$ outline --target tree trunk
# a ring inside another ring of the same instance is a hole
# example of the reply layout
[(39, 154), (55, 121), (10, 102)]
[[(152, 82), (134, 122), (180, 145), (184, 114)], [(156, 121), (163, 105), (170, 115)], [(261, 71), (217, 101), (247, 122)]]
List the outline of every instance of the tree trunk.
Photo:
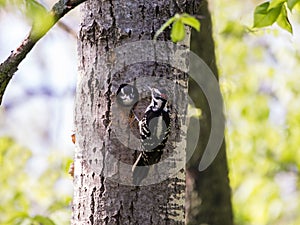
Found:
[[(229, 184), (225, 142), (225, 140), (222, 145), (217, 156), (211, 165), (205, 170), (201, 172), (198, 169), (200, 160), (206, 147), (211, 130), (211, 114), (207, 100), (202, 91), (193, 80), (189, 80), (189, 94), (195, 103), (196, 106), (201, 109), (201, 117), (199, 123), (201, 123), (199, 141), (196, 150), (193, 155), (187, 166), (187, 219), (189, 225), (209, 224), (210, 225), (233, 225), (233, 219), (231, 201), (231, 192)], [(203, 59), (208, 66), (218, 79), (218, 73), (215, 59), (214, 46), (212, 35), (212, 24), (209, 10), (208, 9), (207, 1), (202, 1), (198, 9), (197, 14), (201, 16), (201, 33), (192, 32), (191, 50)], [(188, 139), (192, 134), (193, 130), (191, 125), (188, 131)], [(190, 122), (190, 124), (195, 124), (195, 122)]]
[[(130, 43), (142, 40), (151, 40), (161, 25), (177, 12), (190, 12), (192, 1), (187, 6), (185, 1), (155, 0), (138, 1), (140, 0), (121, 1), (109, 0), (99, 1), (93, 0), (83, 5), (83, 19), (79, 43), (79, 52), (80, 62), (75, 111), (76, 141), (74, 184), (74, 192), (72, 224), (107, 224), (111, 225), (116, 224), (184, 224), (185, 216), (184, 206), (185, 184), (185, 131), (187, 126), (185, 119), (187, 104), (187, 74), (177, 69), (173, 58), (185, 51), (163, 43), (150, 44), (146, 42), (135, 44)], [(116, 92), (123, 83), (134, 85), (139, 93), (143, 104), (135, 108), (135, 114), (140, 118), (147, 105), (149, 94), (147, 90), (147, 85), (160, 88), (166, 88), (169, 95), (173, 94), (171, 102), (172, 131), (162, 157), (164, 163), (153, 166), (150, 170), (149, 178), (144, 181), (141, 186), (132, 186), (132, 175), (131, 168), (139, 152), (135, 151), (139, 148), (136, 139), (136, 121), (130, 119), (131, 112), (129, 108), (119, 106), (116, 101)], [(170, 35), (169, 30), (160, 36), (161, 40), (168, 40)], [(165, 49), (169, 50), (168, 58), (164, 58)]]

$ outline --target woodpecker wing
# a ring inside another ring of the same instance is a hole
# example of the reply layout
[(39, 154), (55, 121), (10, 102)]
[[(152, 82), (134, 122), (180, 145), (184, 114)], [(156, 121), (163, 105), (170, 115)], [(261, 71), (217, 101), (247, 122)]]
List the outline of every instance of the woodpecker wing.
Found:
[(165, 146), (165, 144), (167, 141), (170, 131), (170, 118), (169, 113), (162, 110), (163, 111), (154, 111), (150, 110), (145, 113), (145, 117), (141, 120), (139, 124), (141, 140), (143, 148), (143, 150), (148, 151), (162, 151)]

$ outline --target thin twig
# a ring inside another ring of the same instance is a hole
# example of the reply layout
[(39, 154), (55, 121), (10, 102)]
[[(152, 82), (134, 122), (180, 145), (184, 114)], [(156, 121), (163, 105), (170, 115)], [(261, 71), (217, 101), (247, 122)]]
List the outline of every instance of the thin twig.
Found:
[(14, 74), (18, 70), (18, 66), (35, 45), (64, 15), (73, 9), (80, 4), (87, 0), (59, 0), (52, 8), (49, 12), (45, 12), (45, 14), (41, 16), (40, 20), (33, 23), (30, 33), (16, 50), (12, 51), (10, 55), (4, 62), (0, 64), (0, 106), (2, 103), (2, 99), (7, 86)]
[(65, 32), (69, 34), (74, 38), (77, 39), (77, 35), (76, 31), (75, 31), (68, 25), (62, 21), (58, 21), (57, 24), (57, 26)]

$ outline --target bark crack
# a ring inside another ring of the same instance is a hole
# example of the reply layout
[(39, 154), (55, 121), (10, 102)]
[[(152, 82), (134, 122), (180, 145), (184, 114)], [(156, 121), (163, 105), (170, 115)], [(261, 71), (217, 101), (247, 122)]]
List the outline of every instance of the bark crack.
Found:
[(144, 21), (145, 18), (145, 11), (146, 7), (143, 5), (139, 5), (139, 8), (141, 8), (141, 16)]
[(110, 14), (113, 22), (112, 25), (112, 27), (115, 27), (116, 25), (116, 19), (114, 13), (114, 9), (113, 11), (114, 7), (113, 0), (109, 0), (110, 4), (111, 5), (109, 11), (110, 9)]
[[(111, 86), (112, 86), (111, 81), (111, 75), (109, 75), (107, 81), (108, 86), (107, 90), (105, 94), (107, 105), (107, 109), (105, 113), (105, 119), (103, 121), (104, 125), (106, 129), (106, 131), (110, 123), (111, 104), (111, 93), (112, 95)], [(108, 133), (110, 133), (110, 131), (108, 128)]]
[(101, 179), (100, 192), (99, 197), (102, 198), (105, 191), (104, 182), (105, 179), (103, 175), (101, 175)]
[(90, 206), (91, 210), (91, 214), (89, 218), (91, 223), (91, 225), (95, 224), (94, 223), (94, 215), (93, 217), (95, 210), (95, 198), (94, 194), (96, 191), (96, 187), (94, 187), (91, 194), (91, 202)]

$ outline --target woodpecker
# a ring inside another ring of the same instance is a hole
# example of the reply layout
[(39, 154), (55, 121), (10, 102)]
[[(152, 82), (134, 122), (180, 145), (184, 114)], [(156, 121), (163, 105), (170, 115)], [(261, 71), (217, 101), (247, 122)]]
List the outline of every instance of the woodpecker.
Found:
[(121, 84), (117, 91), (117, 100), (118, 104), (119, 104), (124, 107), (131, 107), (137, 102), (139, 98), (139, 94), (137, 89), (135, 86), (128, 84)]
[[(138, 123), (139, 127), (139, 131), (142, 149), (137, 159), (132, 168), (133, 174), (133, 182), (135, 185), (139, 185), (143, 179), (147, 176), (151, 165), (155, 164), (159, 162), (163, 153), (163, 149), (164, 149), (170, 133), (170, 123), (171, 121), (168, 106), (167, 95), (163, 92), (155, 88), (150, 88), (151, 92), (151, 102), (149, 106), (145, 110), (143, 118)], [(137, 121), (139, 119), (136, 117)]]

